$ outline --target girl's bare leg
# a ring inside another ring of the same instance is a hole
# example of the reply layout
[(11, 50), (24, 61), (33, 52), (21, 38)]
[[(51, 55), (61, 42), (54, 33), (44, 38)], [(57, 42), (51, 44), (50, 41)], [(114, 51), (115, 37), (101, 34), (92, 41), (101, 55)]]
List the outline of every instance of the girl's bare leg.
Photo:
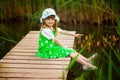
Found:
[(79, 56), (83, 59), (88, 62), (91, 62), (92, 58), (93, 60), (97, 54), (98, 53), (94, 53), (91, 57), (87, 58), (80, 54), (76, 52), (74, 53), (79, 54)]
[(88, 62), (87, 58), (85, 58), (85, 57), (81, 55), (76, 53), (72, 53), (71, 55), (70, 53), (70, 57), (75, 58), (77, 55), (77, 57), (76, 61), (81, 64), (84, 65), (85, 65), (89, 68), (97, 68), (97, 67), (93, 65)]
[(80, 56), (79, 57), (88, 62), (92, 61), (90, 60), (91, 58), (92, 57), (88, 58), (87, 58), (80, 54), (76, 52), (74, 53)]

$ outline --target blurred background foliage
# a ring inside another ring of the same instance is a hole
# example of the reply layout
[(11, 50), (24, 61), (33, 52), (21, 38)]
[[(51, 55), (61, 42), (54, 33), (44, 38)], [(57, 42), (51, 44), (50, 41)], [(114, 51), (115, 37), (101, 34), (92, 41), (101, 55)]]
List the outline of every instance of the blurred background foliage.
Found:
[(70, 64), (71, 68), (69, 70), (68, 76), (68, 80), (120, 80), (120, 4), (120, 0), (0, 0), (0, 58), (1, 58), (12, 48), (31, 30), (39, 30), (40, 26), (40, 24), (39, 19), (44, 9), (50, 7), (56, 10), (57, 15), (61, 18), (59, 26), (63, 29), (71, 30), (75, 30), (77, 34), (78, 33), (82, 33), (85, 35), (79, 39), (75, 39), (73, 47), (81, 54), (82, 54), (87, 57), (91, 56), (91, 55), (97, 51), (98, 55), (95, 60), (95, 65), (98, 66), (98, 70), (92, 71), (83, 71), (81, 67), (83, 67), (81, 65), (75, 62), (75, 66)]
[(54, 8), (61, 19), (62, 22), (73, 22), (71, 23), (76, 24), (77, 21), (83, 22), (87, 22), (91, 24), (98, 23), (104, 23), (104, 21), (109, 23), (109, 19), (113, 25), (116, 21), (116, 17), (119, 17), (120, 13), (119, 14), (120, 8), (119, 4), (120, 2), (119, 0), (1, 0), (0, 3), (0, 17), (1, 21), (5, 21), (15, 19), (19, 20), (23, 20), (25, 19), (30, 20), (34, 18), (33, 14), (39, 16), (36, 18), (39, 18), (43, 9), (50, 7)]

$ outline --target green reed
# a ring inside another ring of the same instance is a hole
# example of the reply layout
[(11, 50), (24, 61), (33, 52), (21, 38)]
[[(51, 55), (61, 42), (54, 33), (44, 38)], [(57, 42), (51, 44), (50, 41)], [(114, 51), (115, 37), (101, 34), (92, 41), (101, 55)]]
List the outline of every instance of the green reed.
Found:
[[(75, 24), (78, 21), (76, 20), (83, 22), (81, 21), (86, 21), (90, 23), (91, 24), (96, 23), (100, 24), (101, 23), (105, 20), (109, 20), (107, 19), (113, 20), (113, 23), (117, 13), (119, 16), (119, 13), (118, 12), (120, 8), (119, 7), (119, 1), (115, 0), (75, 0), (77, 1), (71, 0), (48, 0), (50, 1), (42, 0), (23, 0), (25, 1), (17, 0), (1, 0), (0, 7), (0, 16), (1, 20), (10, 20), (15, 18), (23, 20), (27, 18), (29, 20), (31, 20), (31, 16), (37, 11), (41, 11), (40, 12), (44, 9), (48, 7), (51, 7), (55, 9), (60, 17), (61, 17), (61, 21), (66, 22), (73, 20)], [(72, 18), (69, 18), (69, 14), (70, 16)]]
[[(108, 72), (107, 73), (108, 73), (108, 80), (111, 80), (116, 78), (116, 80), (120, 77), (120, 68), (118, 63), (120, 62), (120, 50), (119, 49), (116, 50), (116, 49), (114, 49), (111, 45), (104, 37), (103, 39), (109, 45), (109, 48), (110, 48), (109, 51), (107, 51), (105, 49), (103, 49), (104, 54), (105, 53), (106, 57), (108, 58), (108, 62), (107, 63), (108, 63), (108, 66), (107, 67), (108, 67)], [(113, 74), (117, 76), (113, 76)], [(113, 72), (113, 71), (115, 71)], [(112, 73), (114, 73), (112, 74)], [(118, 76), (118, 77), (117, 77)], [(113, 77), (113, 78), (112, 78)]]
[(5, 23), (1, 23), (0, 26), (0, 52), (1, 50), (0, 54), (0, 58), (1, 58), (12, 48), (27, 34), (29, 30), (31, 30), (30, 24), (29, 24), (26, 22), (15, 22), (14, 24), (14, 20), (13, 22)]
[(116, 30), (119, 36), (120, 36), (120, 19), (117, 19), (118, 23)]
[[(97, 80), (111, 80), (116, 79), (114, 80), (119, 80), (120, 74), (120, 64), (119, 66), (120, 60), (120, 51), (118, 47), (118, 49), (114, 48), (111, 44), (107, 39), (103, 37), (103, 41), (109, 46), (106, 48), (104, 48), (104, 47), (99, 50), (98, 55), (95, 60), (95, 65), (98, 66), (98, 70), (92, 71), (81, 71), (83, 70), (79, 71), (82, 73), (78, 74), (81, 76), (77, 76), (76, 78), (73, 79), (76, 80), (87, 80), (85, 79), (94, 80), (92, 79)], [(75, 71), (80, 67), (78, 65), (78, 68), (74, 68), (74, 67), (72, 68), (74, 72)], [(75, 59), (74, 62), (75, 64)], [(73, 63), (72, 65), (74, 65)]]
[(13, 43), (17, 43), (17, 42), (13, 40), (9, 34), (4, 30), (6, 29), (2, 24), (0, 30), (0, 32), (5, 36), (0, 36), (0, 39)]

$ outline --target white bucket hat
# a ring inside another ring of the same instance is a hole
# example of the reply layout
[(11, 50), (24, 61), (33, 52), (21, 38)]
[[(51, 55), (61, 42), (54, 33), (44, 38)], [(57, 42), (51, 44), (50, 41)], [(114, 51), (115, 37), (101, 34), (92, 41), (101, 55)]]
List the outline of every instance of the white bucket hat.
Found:
[(43, 21), (41, 21), (49, 16), (54, 15), (55, 17), (55, 21), (56, 19), (58, 23), (60, 19), (59, 18), (56, 14), (57, 13), (53, 10), (55, 9), (49, 8), (48, 8), (44, 10), (40, 19), (41, 24)]

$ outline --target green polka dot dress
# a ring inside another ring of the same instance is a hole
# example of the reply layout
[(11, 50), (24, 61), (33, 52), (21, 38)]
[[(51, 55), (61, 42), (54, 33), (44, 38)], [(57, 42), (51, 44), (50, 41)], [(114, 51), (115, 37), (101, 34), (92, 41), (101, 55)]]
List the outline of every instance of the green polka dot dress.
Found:
[[(36, 54), (37, 57), (44, 58), (54, 58), (52, 59), (57, 58), (62, 58), (66, 57), (72, 53), (73, 51), (74, 53), (74, 49), (69, 48), (65, 48), (61, 46), (60, 46), (57, 44), (51, 39), (49, 39), (46, 37), (40, 32), (38, 44), (38, 52)], [(55, 38), (55, 35), (56, 37), (55, 31), (51, 31)]]

